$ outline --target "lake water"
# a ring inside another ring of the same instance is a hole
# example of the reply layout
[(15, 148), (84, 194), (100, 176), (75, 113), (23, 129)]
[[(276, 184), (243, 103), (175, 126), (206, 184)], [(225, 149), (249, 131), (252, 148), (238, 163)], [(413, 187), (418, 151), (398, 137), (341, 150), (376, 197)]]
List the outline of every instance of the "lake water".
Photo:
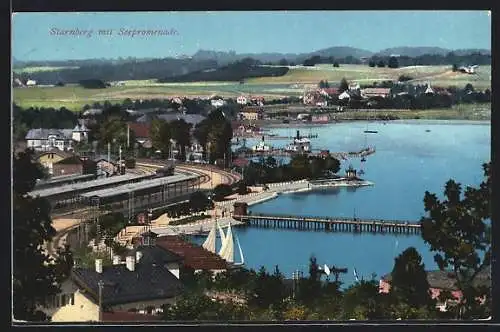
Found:
[[(297, 215), (335, 216), (377, 218), (418, 221), (424, 214), (423, 198), (426, 189), (442, 198), (445, 182), (451, 178), (463, 184), (477, 186), (483, 179), (482, 164), (490, 160), (491, 127), (489, 122), (443, 121), (420, 121), (364, 122), (341, 123), (301, 130), (302, 134), (317, 133), (320, 137), (311, 141), (313, 149), (327, 149), (331, 151), (358, 151), (367, 145), (376, 147), (376, 153), (368, 157), (364, 164), (358, 158), (342, 162), (340, 174), (351, 164), (357, 169), (363, 168), (365, 173), (362, 177), (376, 184), (371, 187), (349, 188), (283, 195), (275, 199), (250, 207), (251, 211), (257, 213), (283, 213)], [(308, 275), (308, 259), (314, 253), (320, 265), (325, 264), (348, 268), (348, 274), (341, 276), (345, 286), (354, 282), (353, 270), (354, 266), (359, 275), (369, 279), (374, 272), (378, 278), (392, 270), (395, 257), (412, 245), (421, 253), (426, 269), (437, 269), (433, 255), (420, 236), (369, 234), (331, 233), (304, 231), (261, 229), (250, 227), (236, 230), (243, 250), (247, 267), (257, 269), (262, 265), (271, 271), (277, 264), (288, 278), (297, 268)], [(294, 136), (296, 129), (271, 129), (277, 135)], [(276, 147), (288, 144), (288, 140), (272, 140), (268, 142)], [(364, 134), (366, 129), (377, 130), (378, 134)], [(247, 146), (252, 146), (257, 140), (247, 140)]]

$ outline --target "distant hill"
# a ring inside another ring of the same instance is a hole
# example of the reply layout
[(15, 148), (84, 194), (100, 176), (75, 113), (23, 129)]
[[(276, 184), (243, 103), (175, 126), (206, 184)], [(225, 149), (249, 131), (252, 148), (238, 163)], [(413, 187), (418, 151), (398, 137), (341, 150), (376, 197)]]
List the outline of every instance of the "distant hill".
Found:
[(310, 57), (316, 55), (327, 57), (344, 58), (348, 56), (352, 56), (356, 58), (372, 56), (373, 52), (361, 49), (343, 46), (337, 47), (337, 46), (306, 53), (276, 53), (278, 52), (270, 53), (242, 53), (238, 54), (233, 51), (223, 52), (225, 51), (218, 51), (200, 50), (192, 56), (192, 60), (215, 60), (221, 65), (227, 64), (247, 58), (251, 58), (263, 62), (263, 63), (270, 62), (276, 63), (282, 59), (285, 59), (290, 62), (301, 62)]
[(289, 71), (289, 67), (278, 67), (260, 66), (257, 61), (254, 61), (250, 59), (239, 61), (226, 66), (223, 66), (219, 68), (210, 70), (204, 70), (193, 72), (183, 75), (166, 77), (157, 81), (162, 82), (186, 82), (209, 81), (241, 81), (248, 78), (259, 77), (276, 77), (285, 75)]
[(396, 54), (401, 56), (416, 57), (424, 55), (441, 55), (446, 56), (449, 52), (453, 52), (457, 55), (468, 55), (474, 53), (491, 54), (491, 51), (484, 49), (469, 49), (453, 50), (444, 48), (436, 47), (395, 47), (393, 48), (389, 48), (379, 51), (374, 55), (381, 56), (389, 56), (393, 54)]

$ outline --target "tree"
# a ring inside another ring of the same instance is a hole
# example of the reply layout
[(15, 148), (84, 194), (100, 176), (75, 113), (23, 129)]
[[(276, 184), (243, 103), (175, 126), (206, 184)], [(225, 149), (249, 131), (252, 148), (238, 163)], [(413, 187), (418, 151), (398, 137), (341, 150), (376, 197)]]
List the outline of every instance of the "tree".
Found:
[(388, 67), (391, 68), (397, 68), (399, 67), (399, 63), (397, 57), (391, 56), (389, 59), (388, 63)]
[(338, 62), (336, 60), (333, 64), (333, 67), (337, 67), (336, 68), (340, 67)]
[(452, 70), (453, 72), (457, 72), (458, 71), (458, 67), (457, 64), (453, 64), (452, 66)]
[(248, 193), (248, 188), (245, 182), (243, 181), (239, 181), (237, 189), (237, 193), (240, 195), (244, 195)]
[(59, 293), (59, 284), (69, 272), (71, 261), (70, 257), (66, 255), (58, 259), (53, 259), (44, 252), (43, 246), (51, 241), (56, 232), (51, 224), (50, 205), (46, 199), (38, 197), (33, 198), (27, 194), (34, 188), (36, 180), (44, 177), (44, 173), (41, 165), (33, 162), (33, 154), (29, 149), (16, 155), (13, 162), (13, 216), (14, 222), (13, 237), (13, 310), (14, 318), (20, 320), (39, 321), (48, 319), (36, 306), (43, 304), (47, 297)]
[(375, 67), (376, 65), (375, 61), (371, 60), (368, 62), (369, 67)]
[(340, 92), (342, 93), (343, 92), (348, 90), (349, 88), (349, 86), (347, 80), (344, 78), (342, 78), (340, 82), (339, 91)]
[(286, 59), (282, 59), (279, 61), (279, 65), (283, 66), (287, 66), (289, 65), (287, 60)]
[(398, 299), (398, 302), (403, 302), (415, 308), (425, 307), (430, 308), (434, 307), (435, 303), (431, 300), (430, 287), (427, 278), (427, 274), (425, 270), (425, 265), (421, 262), (422, 258), (418, 252), (413, 246), (404, 251), (399, 256), (395, 258), (395, 263), (391, 275), (391, 288), (390, 292)]
[(217, 200), (222, 200), (227, 196), (231, 195), (232, 193), (232, 189), (230, 185), (224, 184), (218, 184), (214, 189), (214, 199)]
[(385, 62), (383, 61), (385, 60), (379, 60), (378, 64), (377, 62), (377, 67), (382, 68), (386, 66)]
[(180, 153), (181, 159), (185, 160), (186, 154), (186, 146), (189, 146), (191, 143), (191, 128), (192, 124), (188, 123), (183, 119), (179, 119), (170, 122), (171, 133), (172, 139), (174, 139), (180, 147)]
[(450, 267), (456, 281), (456, 286), (463, 294), (458, 306), (463, 318), (480, 315), (481, 311), (477, 300), (478, 296), (487, 296), (487, 290), (475, 286), (474, 280), (478, 274), (491, 265), (491, 224), (489, 220), (491, 216), (491, 163), (483, 164), (484, 179), (479, 188), (467, 187), (461, 199), (462, 190), (460, 184), (451, 179), (446, 183), (444, 193), (446, 200), (440, 201), (437, 196), (426, 191), (424, 198), (424, 204), (427, 215), (421, 219), (422, 227), (422, 239), (431, 246), (431, 250), (436, 252), (434, 259), (441, 270), (447, 271)]
[(172, 133), (170, 124), (168, 122), (158, 119), (154, 119), (151, 124), (151, 128), (150, 132), (151, 132), (152, 143), (154, 148), (160, 150), (163, 158), (167, 157), (171, 147), (170, 141), (172, 138)]
[(191, 194), (189, 199), (189, 203), (192, 209), (197, 212), (206, 209), (209, 204), (209, 201), (207, 197), (203, 192), (199, 191), (198, 191)]

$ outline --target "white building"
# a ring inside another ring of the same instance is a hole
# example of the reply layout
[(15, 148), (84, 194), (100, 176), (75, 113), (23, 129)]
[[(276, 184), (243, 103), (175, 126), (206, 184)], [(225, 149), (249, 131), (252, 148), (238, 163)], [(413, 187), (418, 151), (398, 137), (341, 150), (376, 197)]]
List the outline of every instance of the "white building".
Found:
[(248, 98), (244, 96), (241, 96), (237, 97), (237, 103), (241, 105), (246, 105), (248, 102)]
[(211, 105), (216, 108), (224, 106), (227, 103), (222, 99), (212, 99), (211, 101)]
[(28, 148), (32, 148), (37, 151), (48, 151), (56, 148), (62, 151), (72, 150), (73, 142), (80, 142), (88, 140), (88, 129), (83, 125), (78, 125), (73, 129), (30, 129), (25, 137)]
[(28, 79), (26, 83), (26, 86), (34, 86), (38, 83), (34, 80), (32, 80)]

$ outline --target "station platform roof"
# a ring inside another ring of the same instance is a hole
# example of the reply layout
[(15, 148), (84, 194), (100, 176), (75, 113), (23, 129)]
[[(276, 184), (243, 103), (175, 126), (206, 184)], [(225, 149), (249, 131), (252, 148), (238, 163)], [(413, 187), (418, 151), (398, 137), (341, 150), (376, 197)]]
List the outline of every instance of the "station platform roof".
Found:
[(197, 179), (200, 176), (196, 175), (192, 175), (178, 174), (176, 175), (146, 180), (136, 183), (126, 184), (110, 188), (106, 188), (81, 194), (80, 196), (86, 198), (97, 197), (101, 198), (105, 198), (122, 195), (128, 193), (166, 185)]
[(151, 177), (151, 174), (124, 174), (90, 181), (68, 184), (60, 186), (34, 190), (28, 194), (32, 196), (48, 197), (77, 191), (91, 188), (122, 183), (122, 182), (133, 181), (144, 179)]

